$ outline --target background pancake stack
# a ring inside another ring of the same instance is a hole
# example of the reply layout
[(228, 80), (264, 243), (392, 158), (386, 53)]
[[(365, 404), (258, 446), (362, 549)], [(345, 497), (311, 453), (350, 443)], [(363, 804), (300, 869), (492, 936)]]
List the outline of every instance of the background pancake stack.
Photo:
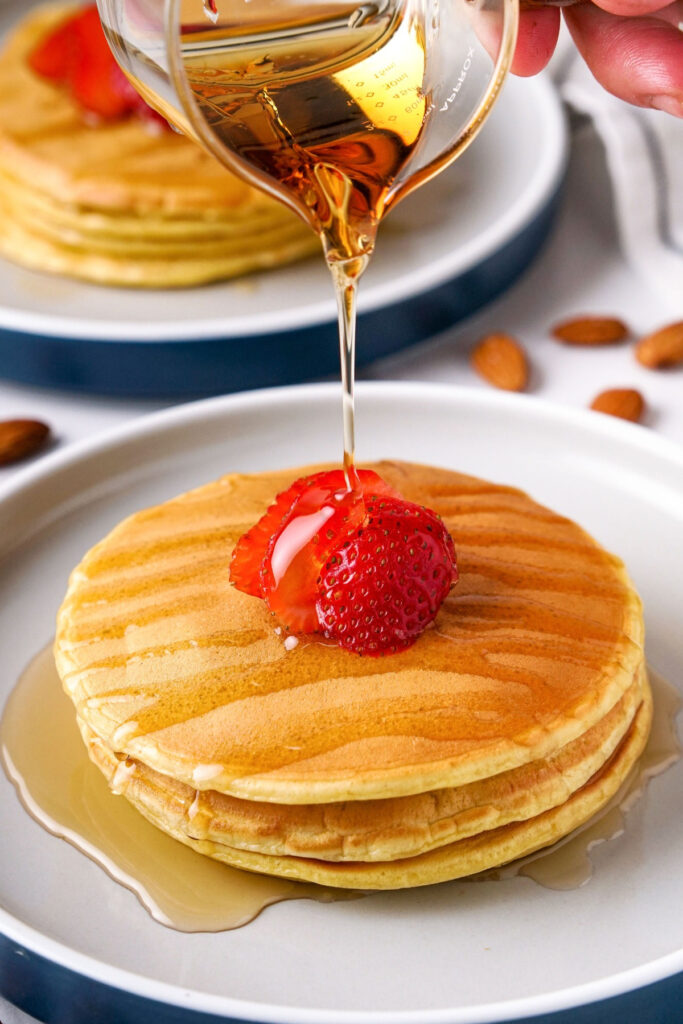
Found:
[(382, 658), (362, 658), (308, 636), (286, 646), (263, 602), (233, 589), (228, 578), (229, 556), (236, 540), (296, 476), (308, 471), (228, 477), (124, 521), (87, 555), (74, 572), (59, 616), (56, 663), (91, 755), (117, 793), (122, 793), (153, 823), (201, 853), (249, 870), (351, 888), (404, 888), (459, 877), (505, 863), (552, 843), (591, 817), (616, 793), (645, 746), (653, 710), (644, 667), (641, 604), (620, 563), (571, 522), (538, 505), (521, 492), (443, 470), (395, 462), (372, 467), (405, 497), (438, 511), (455, 539), (461, 577), (434, 623), (409, 650)]
[(115, 122), (91, 121), (65, 91), (40, 77), (29, 68), (28, 58), (39, 43), (76, 8), (52, 4), (29, 15), (11, 36), (0, 54), (0, 253), (31, 268), (74, 276), (103, 284), (148, 287), (174, 287), (192, 285), (280, 265), (319, 249), (319, 241), (290, 210), (234, 177), (192, 141), (134, 117)]

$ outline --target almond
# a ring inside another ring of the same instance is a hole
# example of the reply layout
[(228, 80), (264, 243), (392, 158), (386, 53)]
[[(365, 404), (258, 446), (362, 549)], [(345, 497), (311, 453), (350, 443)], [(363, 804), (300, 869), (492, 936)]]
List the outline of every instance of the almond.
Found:
[(638, 343), (635, 350), (636, 358), (643, 366), (653, 369), (675, 366), (683, 362), (683, 320), (664, 327), (647, 336), (643, 337)]
[(551, 330), (552, 335), (557, 339), (567, 344), (585, 346), (611, 344), (621, 341), (627, 337), (629, 333), (628, 328), (621, 319), (601, 317), (579, 317), (564, 321), (554, 326)]
[(591, 409), (624, 419), (633, 422), (638, 422), (642, 417), (645, 407), (645, 402), (639, 391), (632, 389), (608, 389), (597, 395), (590, 405)]
[(519, 342), (509, 335), (502, 333), (494, 333), (486, 336), (479, 341), (471, 353), (471, 365), (488, 382), (498, 388), (511, 391), (522, 391), (527, 384), (529, 372), (526, 354)]
[(45, 442), (51, 430), (48, 425), (37, 420), (17, 419), (17, 420), (0, 421), (0, 465), (5, 465), (25, 458), (35, 453)]

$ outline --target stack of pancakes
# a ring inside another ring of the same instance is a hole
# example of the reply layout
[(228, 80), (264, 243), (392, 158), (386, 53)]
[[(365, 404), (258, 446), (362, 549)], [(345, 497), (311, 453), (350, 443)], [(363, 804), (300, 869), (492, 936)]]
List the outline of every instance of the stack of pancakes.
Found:
[(73, 6), (51, 5), (33, 12), (17, 27), (0, 54), (0, 254), (31, 268), (73, 276), (102, 284), (153, 287), (188, 286), (277, 266), (317, 250), (320, 244), (308, 227), (288, 209), (235, 177), (189, 139), (136, 118), (113, 122), (91, 121), (65, 91), (33, 73), (27, 61), (34, 48), (73, 10)]
[(262, 601), (234, 590), (229, 581), (230, 552), (237, 540), (301, 471), (227, 477), (127, 519), (90, 551), (74, 571), (58, 621), (55, 661), (91, 756), (111, 783), (154, 824), (201, 853), (252, 871), (350, 888), (375, 889), (417, 886), (479, 872), (547, 846), (586, 821), (616, 793), (644, 748), (653, 712), (643, 659), (641, 605), (622, 565), (572, 522), (538, 505), (522, 492), (444, 470), (387, 461), (372, 467), (407, 499), (429, 506), (442, 516), (455, 541), (461, 577), (430, 628), (405, 652), (378, 658), (360, 657), (310, 635), (287, 643)]

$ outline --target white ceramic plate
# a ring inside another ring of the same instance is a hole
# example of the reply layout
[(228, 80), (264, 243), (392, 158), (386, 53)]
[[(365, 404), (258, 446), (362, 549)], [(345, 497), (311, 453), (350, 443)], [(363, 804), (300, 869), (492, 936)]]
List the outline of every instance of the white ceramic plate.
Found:
[[(530, 81), (510, 80), (476, 145), (449, 171), (401, 204), (383, 228), (377, 251), (360, 291), (359, 310), (363, 314), (426, 292), (480, 264), (517, 236), (551, 200), (559, 186), (566, 157), (566, 129), (558, 98), (548, 78)], [(337, 319), (330, 277), (321, 257), (268, 273), (251, 275), (248, 279), (200, 288), (171, 291), (104, 288), (28, 271), (0, 259), (0, 329), (68, 339), (159, 341), (239, 337), (289, 331)], [(27, 0), (1, 0), (0, 5), (0, 36), (21, 17)], [(481, 283), (481, 302), (491, 297)]]
[[(584, 888), (566, 892), (548, 891), (523, 878), (477, 885), (460, 882), (326, 906), (300, 901), (272, 906), (245, 929), (216, 935), (183, 935), (154, 924), (132, 895), (71, 847), (41, 830), (23, 811), (7, 779), (0, 779), (0, 929), (14, 941), (74, 971), (165, 1003), (244, 1020), (326, 1024), (458, 1024), (513, 1018), (592, 1001), (656, 980), (683, 968), (683, 838), (680, 827), (682, 763), (652, 782), (648, 796), (629, 817), (626, 835), (594, 851), (595, 876)], [(358, 388), (360, 457), (392, 456), (434, 462), (524, 487), (538, 499), (575, 518), (625, 559), (645, 602), (650, 663), (679, 687), (683, 682), (683, 641), (679, 615), (683, 602), (683, 454), (647, 431), (594, 413), (561, 409), (538, 400), (423, 384), (363, 384)], [(0, 548), (5, 558), (0, 579), (0, 704), (31, 657), (49, 640), (68, 574), (83, 552), (126, 514), (231, 470), (259, 470), (334, 458), (340, 447), (340, 401), (337, 387), (317, 386), (252, 393), (176, 408), (34, 463), (0, 492)]]

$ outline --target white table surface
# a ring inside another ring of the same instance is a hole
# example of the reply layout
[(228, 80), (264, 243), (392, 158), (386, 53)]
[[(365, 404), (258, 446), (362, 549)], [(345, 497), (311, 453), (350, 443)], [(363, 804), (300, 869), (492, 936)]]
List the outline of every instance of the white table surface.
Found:
[[(599, 391), (611, 387), (635, 387), (644, 394), (648, 408), (645, 426), (683, 445), (683, 368), (666, 372), (645, 370), (635, 361), (631, 344), (584, 350), (562, 345), (550, 338), (547, 329), (558, 320), (575, 314), (618, 315), (630, 325), (636, 338), (671, 320), (671, 311), (661, 311), (657, 299), (626, 265), (619, 249), (602, 149), (590, 126), (574, 131), (570, 169), (562, 210), (552, 236), (537, 262), (509, 292), (467, 322), (409, 351), (374, 364), (361, 375), (373, 379), (412, 379), (459, 383), (473, 387), (487, 387), (469, 367), (468, 350), (485, 333), (502, 330), (516, 335), (526, 346), (533, 368), (529, 393), (561, 403), (584, 408)], [(46, 419), (54, 429), (58, 444), (66, 445), (169, 404), (151, 401), (92, 398), (32, 388), (0, 381), (0, 419), (19, 417)], [(32, 1024), (30, 1019), (0, 999), (0, 1024)], [(0, 469), (0, 480), (12, 476), (13, 468)], [(683, 318), (683, 296), (677, 317)], [(362, 458), (362, 436), (357, 447)]]

